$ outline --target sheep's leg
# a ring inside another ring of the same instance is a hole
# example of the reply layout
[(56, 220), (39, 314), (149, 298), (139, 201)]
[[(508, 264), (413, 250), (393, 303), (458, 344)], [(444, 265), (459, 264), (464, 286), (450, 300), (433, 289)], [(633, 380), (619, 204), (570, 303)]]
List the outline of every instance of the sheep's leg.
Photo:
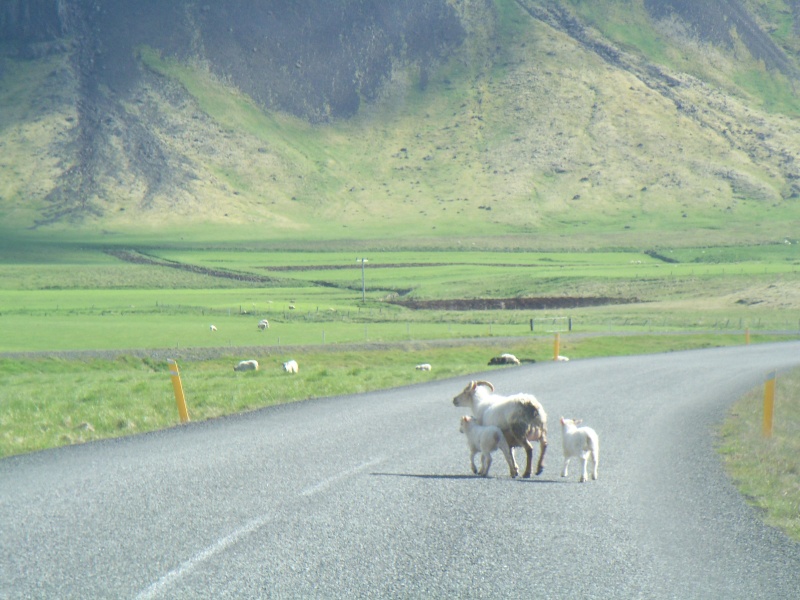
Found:
[(593, 481), (598, 479), (598, 472), (599, 454), (597, 451), (593, 451), (592, 454), (593, 468), (592, 477)]
[(539, 475), (544, 471), (543, 462), (547, 447), (546, 437), (543, 434), (539, 441), (540, 443), (540, 453), (538, 461), (536, 475)]
[(582, 467), (582, 472), (580, 482), (586, 482), (588, 478), (587, 475), (588, 453), (584, 453), (581, 455)]
[(517, 477), (518, 473), (518, 468), (514, 458), (512, 450), (504, 436), (499, 440), (498, 445), (505, 458), (507, 463), (509, 467), (510, 475), (513, 478)]
[(532, 455), (533, 451), (532, 446), (528, 440), (523, 438), (523, 443), (522, 445), (525, 450), (526, 456), (526, 467), (524, 472), (522, 476), (524, 478), (528, 478), (531, 476), (532, 462)]
[(478, 474), (484, 477), (488, 475), (488, 472), (492, 462), (492, 458), (490, 453), (483, 453), (481, 459), (481, 470)]
[(504, 437), (505, 445), (501, 441), (500, 445), (508, 464), (510, 472), (510, 476), (514, 478), (518, 476), (519, 472), (518, 466), (515, 459), (513, 450), (514, 446), (514, 440), (504, 433)]
[(567, 477), (568, 475), (568, 468), (570, 459), (569, 457), (565, 457), (561, 474), (561, 477)]
[(474, 458), (477, 453), (476, 451), (472, 451), (470, 458), (471, 467), (473, 474), (477, 474), (478, 470), (475, 464)]

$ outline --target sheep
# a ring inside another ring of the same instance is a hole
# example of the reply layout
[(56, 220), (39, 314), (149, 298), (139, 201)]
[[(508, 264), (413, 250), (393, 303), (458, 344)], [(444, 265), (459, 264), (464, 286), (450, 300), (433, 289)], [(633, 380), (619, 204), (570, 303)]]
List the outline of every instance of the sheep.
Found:
[(213, 332), (217, 331), (217, 327), (215, 325), (211, 324), (209, 328), (211, 332)]
[(570, 359), (568, 357), (561, 355), (557, 355), (556, 359), (554, 360), (561, 362), (568, 362)]
[(512, 354), (505, 353), (497, 357), (492, 357), (489, 362), (488, 365), (500, 365), (507, 364), (520, 365), (520, 362), (518, 358)]
[[(470, 450), (470, 460), (472, 472), (481, 476), (487, 476), (492, 462), (491, 453), (500, 448), (510, 465), (513, 460), (511, 456), (510, 449), (501, 430), (495, 426), (480, 426), (473, 417), (463, 415), (461, 419), (460, 432), (466, 434), (468, 446)], [(474, 460), (475, 455), (479, 452), (481, 453), (481, 469), (477, 470)]]
[(262, 319), (258, 324), (257, 326), (259, 330), (264, 331), (264, 330), (269, 328), (269, 323), (267, 319)]
[(420, 364), (416, 365), (415, 369), (421, 371), (431, 371), (432, 367), (431, 365), (427, 363), (422, 363), (424, 364)]
[(471, 381), (453, 400), (453, 405), (461, 407), (470, 407), (479, 424), (484, 425), (494, 425), (500, 427), (511, 450), (510, 454), (512, 462), (509, 467), (513, 478), (518, 472), (512, 449), (518, 445), (525, 449), (527, 462), (523, 477), (527, 478), (531, 476), (533, 448), (530, 441), (539, 441), (540, 453), (537, 466), (536, 475), (543, 473), (543, 461), (547, 447), (547, 416), (542, 406), (533, 395), (520, 393), (507, 397), (494, 394), (494, 387), (489, 381)]
[(250, 360), (245, 360), (241, 361), (234, 367), (234, 371), (240, 372), (245, 371), (256, 371), (259, 369), (259, 365), (257, 361), (252, 359)]
[(294, 360), (290, 360), (283, 363), (283, 368), (285, 372), (290, 373), (294, 373), (294, 374), (298, 373), (298, 368), (299, 370), (298, 363)]
[(569, 461), (573, 458), (581, 457), (583, 469), (580, 482), (587, 482), (587, 463), (590, 456), (593, 464), (592, 479), (597, 481), (598, 475), (599, 451), (599, 438), (595, 430), (589, 427), (578, 427), (582, 420), (565, 419), (561, 416), (563, 450), (564, 454), (564, 462), (561, 477), (567, 477)]

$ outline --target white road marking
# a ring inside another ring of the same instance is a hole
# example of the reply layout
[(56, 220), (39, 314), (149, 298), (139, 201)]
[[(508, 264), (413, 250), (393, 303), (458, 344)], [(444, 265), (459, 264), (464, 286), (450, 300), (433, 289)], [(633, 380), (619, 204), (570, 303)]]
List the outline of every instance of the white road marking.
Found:
[[(177, 567), (166, 574), (137, 595), (135, 600), (148, 600), (160, 597), (172, 585), (181, 579), (201, 564), (230, 547), (246, 536), (254, 532), (268, 523), (272, 518), (267, 515), (263, 515), (248, 522), (228, 535), (220, 539)], [(312, 496), (326, 489), (337, 482), (357, 474), (384, 460), (380, 458), (363, 463), (349, 470), (335, 475), (301, 491), (300, 495), (304, 497)]]

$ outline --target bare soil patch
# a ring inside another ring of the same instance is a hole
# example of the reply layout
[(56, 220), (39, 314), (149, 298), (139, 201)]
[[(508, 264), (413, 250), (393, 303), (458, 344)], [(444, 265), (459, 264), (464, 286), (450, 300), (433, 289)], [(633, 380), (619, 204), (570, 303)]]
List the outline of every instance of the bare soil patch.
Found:
[(487, 298), (432, 300), (416, 300), (394, 301), (392, 303), (416, 310), (451, 310), (455, 311), (482, 310), (528, 310), (561, 309), (635, 303), (640, 301), (635, 298), (588, 297), (531, 297), (527, 298), (509, 298), (497, 299)]

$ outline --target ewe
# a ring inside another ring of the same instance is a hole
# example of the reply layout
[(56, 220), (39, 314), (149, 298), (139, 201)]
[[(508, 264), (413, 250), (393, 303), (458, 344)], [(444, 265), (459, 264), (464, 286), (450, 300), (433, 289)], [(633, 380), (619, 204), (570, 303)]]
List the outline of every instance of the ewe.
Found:
[[(478, 423), (482, 425), (495, 425), (501, 429), (510, 448), (521, 446), (525, 449), (527, 462), (523, 477), (528, 478), (531, 474), (533, 449), (530, 441), (539, 441), (540, 453), (536, 472), (537, 476), (543, 472), (543, 461), (547, 446), (547, 416), (542, 406), (533, 395), (520, 393), (507, 397), (495, 394), (493, 385), (487, 381), (472, 381), (452, 400), (455, 406), (470, 407)], [(512, 478), (518, 474), (517, 465), (511, 450), (509, 466)]]
[(492, 357), (487, 365), (505, 365), (503, 364), (519, 365), (521, 364), (519, 359), (515, 355), (506, 353), (496, 357)]
[(564, 459), (564, 463), (561, 477), (568, 477), (568, 467), (570, 459), (580, 457), (582, 461), (582, 474), (579, 482), (587, 482), (587, 467), (588, 459), (591, 455), (593, 465), (592, 476), (593, 481), (598, 478), (599, 449), (599, 438), (596, 432), (590, 427), (577, 427), (583, 421), (561, 418)]
[[(513, 460), (510, 456), (510, 449), (501, 430), (495, 426), (480, 426), (473, 417), (463, 415), (461, 419), (460, 432), (466, 434), (468, 446), (470, 450), (470, 460), (472, 472), (481, 476), (487, 476), (492, 462), (491, 453), (500, 448), (509, 463)], [(473, 458), (479, 451), (481, 455), (481, 469), (477, 469)]]
[(240, 362), (234, 367), (234, 371), (240, 372), (243, 371), (257, 371), (259, 367), (257, 360), (244, 360)]

